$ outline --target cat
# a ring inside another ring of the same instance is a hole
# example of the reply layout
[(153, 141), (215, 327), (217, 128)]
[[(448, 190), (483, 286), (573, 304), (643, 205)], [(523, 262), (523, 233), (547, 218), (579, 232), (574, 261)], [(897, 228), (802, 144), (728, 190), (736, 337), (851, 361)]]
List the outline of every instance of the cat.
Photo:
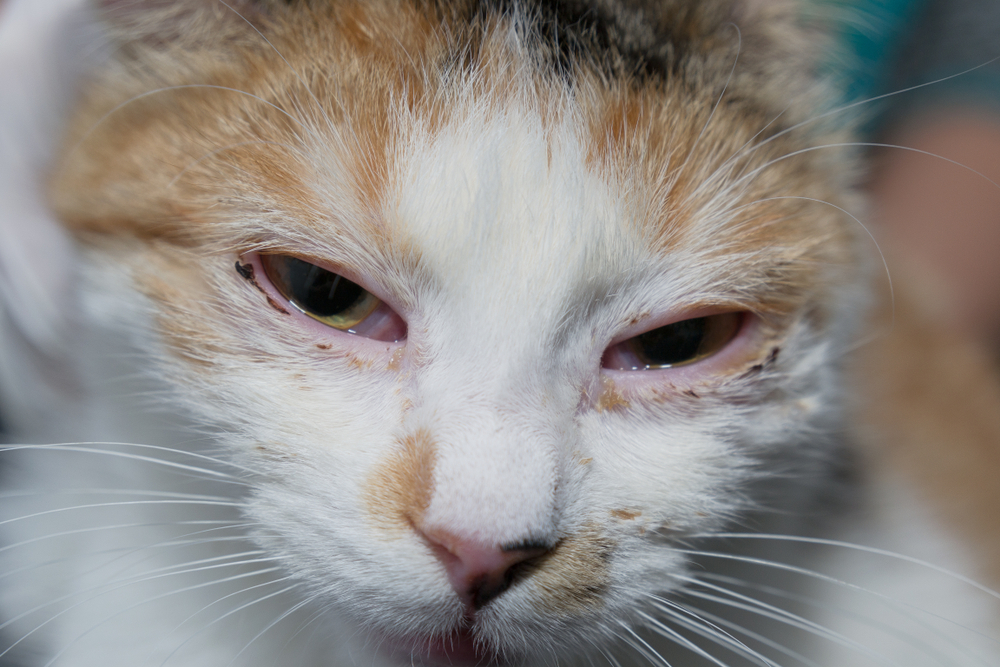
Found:
[[(989, 478), (999, 399), (976, 349), (937, 331), (932, 309), (901, 285), (890, 299), (875, 244), (865, 228), (852, 111), (840, 109), (819, 65), (825, 39), (793, 3), (756, 0), (579, 1), (575, 0), (102, 0), (94, 5), (102, 32), (84, 29), (83, 83), (47, 177), (54, 226), (43, 211), (3, 216), (6, 247), (37, 249), (21, 266), (5, 257), (4, 412), (17, 443), (2, 450), (5, 482), (0, 521), (0, 651), (11, 664), (114, 667), (264, 665), (995, 665), (997, 594), (974, 579), (990, 577), (989, 484), (937, 488), (936, 480)], [(966, 412), (940, 415), (942, 391)], [(961, 525), (946, 501), (961, 498)]]

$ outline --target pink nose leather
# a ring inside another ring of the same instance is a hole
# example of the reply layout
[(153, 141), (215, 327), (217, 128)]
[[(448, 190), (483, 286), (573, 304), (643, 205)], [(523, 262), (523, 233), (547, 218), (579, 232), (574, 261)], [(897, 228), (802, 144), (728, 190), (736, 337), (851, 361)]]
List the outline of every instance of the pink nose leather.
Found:
[(434, 545), (436, 554), (445, 567), (452, 586), (470, 612), (477, 610), (502, 593), (509, 587), (514, 577), (516, 566), (545, 553), (547, 549), (539, 546), (527, 545), (506, 548), (486, 546), (461, 539), (447, 533), (436, 531), (425, 535)]

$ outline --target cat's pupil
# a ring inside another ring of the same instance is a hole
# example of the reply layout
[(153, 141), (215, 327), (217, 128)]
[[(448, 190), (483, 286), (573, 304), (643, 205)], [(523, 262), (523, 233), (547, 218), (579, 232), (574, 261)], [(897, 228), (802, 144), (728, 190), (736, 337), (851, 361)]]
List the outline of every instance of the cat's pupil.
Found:
[(339, 275), (293, 257), (285, 257), (280, 260), (284, 263), (287, 284), (291, 293), (287, 295), (313, 314), (323, 317), (339, 314), (351, 307), (364, 291), (360, 286)]
[(675, 365), (696, 357), (705, 335), (707, 317), (686, 320), (652, 330), (636, 337), (633, 344), (633, 350), (642, 362), (650, 366), (658, 366)]
[(311, 317), (337, 329), (348, 330), (360, 323), (380, 305), (380, 300), (362, 287), (338, 274), (306, 261), (287, 255), (261, 255), (261, 262), (269, 278), (277, 289), (291, 304)]

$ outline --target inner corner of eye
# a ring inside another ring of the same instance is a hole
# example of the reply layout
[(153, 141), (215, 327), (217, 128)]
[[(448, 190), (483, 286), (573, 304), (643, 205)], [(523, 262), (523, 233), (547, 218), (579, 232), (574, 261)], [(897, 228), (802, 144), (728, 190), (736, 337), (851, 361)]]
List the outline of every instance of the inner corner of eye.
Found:
[(610, 370), (657, 370), (692, 364), (712, 356), (724, 349), (738, 334), (745, 320), (745, 314), (739, 310), (684, 319), (644, 332), (610, 347), (604, 354), (602, 366)]

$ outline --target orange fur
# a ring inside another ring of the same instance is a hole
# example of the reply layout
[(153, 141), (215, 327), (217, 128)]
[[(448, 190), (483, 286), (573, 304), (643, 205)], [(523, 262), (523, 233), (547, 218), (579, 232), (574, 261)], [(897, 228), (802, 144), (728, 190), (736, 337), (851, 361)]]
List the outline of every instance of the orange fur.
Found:
[(400, 450), (390, 455), (373, 473), (368, 480), (364, 490), (365, 503), (376, 524), (391, 534), (409, 530), (420, 525), (434, 492), (434, 478), (435, 446), (430, 434), (424, 430), (403, 438)]

